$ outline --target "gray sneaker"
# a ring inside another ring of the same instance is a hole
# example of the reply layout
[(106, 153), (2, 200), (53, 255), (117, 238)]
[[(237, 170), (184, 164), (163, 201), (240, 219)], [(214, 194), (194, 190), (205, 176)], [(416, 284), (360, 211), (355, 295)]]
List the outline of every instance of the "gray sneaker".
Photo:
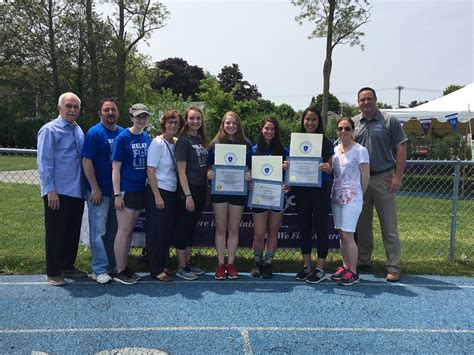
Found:
[(325, 278), (325, 272), (322, 270), (317, 268), (307, 276), (306, 281), (306, 282), (314, 284), (316, 284), (324, 280)]
[(188, 262), (186, 266), (189, 270), (190, 271), (196, 275), (201, 275), (205, 273), (206, 272), (202, 269), (196, 266), (190, 262)]
[(138, 281), (134, 279), (129, 277), (127, 274), (125, 270), (123, 270), (119, 273), (114, 274), (113, 280), (120, 283), (127, 285), (131, 285), (136, 283)]
[(176, 276), (181, 278), (185, 280), (193, 280), (197, 279), (197, 277), (195, 273), (193, 273), (187, 266), (185, 267), (178, 267), (176, 271)]
[(305, 281), (307, 279), (308, 275), (312, 273), (314, 270), (312, 265), (308, 266), (303, 268), (301, 271), (296, 274), (296, 279), (301, 281)]

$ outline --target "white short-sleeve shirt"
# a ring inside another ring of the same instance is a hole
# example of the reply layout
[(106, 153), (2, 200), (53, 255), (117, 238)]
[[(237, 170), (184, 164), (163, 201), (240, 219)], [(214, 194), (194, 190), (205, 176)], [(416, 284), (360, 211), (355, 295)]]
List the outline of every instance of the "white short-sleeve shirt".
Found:
[(359, 165), (363, 163), (369, 163), (369, 155), (367, 149), (356, 142), (350, 149), (343, 154), (341, 152), (341, 146), (339, 146), (335, 149), (335, 153), (332, 158), (332, 164), (335, 178), (334, 179), (332, 191), (332, 199), (335, 204), (344, 205), (354, 202), (362, 202), (363, 198), (360, 169)]
[(148, 150), (147, 162), (147, 166), (156, 168), (155, 175), (158, 182), (158, 187), (168, 191), (175, 192), (177, 188), (177, 176), (176, 165), (174, 156), (175, 152), (175, 144), (169, 143), (159, 137), (155, 137), (151, 143)]

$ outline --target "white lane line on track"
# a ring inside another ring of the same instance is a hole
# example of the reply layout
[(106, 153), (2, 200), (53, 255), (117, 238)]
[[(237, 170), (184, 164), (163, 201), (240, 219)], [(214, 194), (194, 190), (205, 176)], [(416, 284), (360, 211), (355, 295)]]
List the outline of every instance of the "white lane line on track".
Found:
[(447, 334), (474, 334), (474, 329), (454, 329), (432, 328), (372, 328), (374, 327), (362, 328), (320, 327), (243, 327), (231, 326), (227, 327), (209, 326), (189, 326), (179, 327), (170, 326), (166, 327), (134, 327), (126, 328), (122, 327), (116, 328), (69, 328), (43, 329), (39, 328), (27, 329), (0, 329), (0, 334), (21, 334), (44, 333), (89, 333), (112, 332), (132, 332), (177, 331), (232, 331), (247, 332), (247, 337), (249, 331), (260, 332), (349, 332), (372, 333), (424, 333)]
[(249, 333), (247, 329), (245, 329), (240, 332), (243, 339), (244, 353), (244, 354), (249, 355), (253, 355), (253, 352), (251, 346), (249, 337)]
[[(263, 281), (247, 280), (249, 281), (239, 280), (226, 281), (220, 280), (198, 280), (188, 281), (174, 280), (172, 284), (161, 285), (167, 287), (179, 283), (180, 285), (207, 284), (217, 284), (221, 285), (240, 284), (252, 284), (261, 286), (270, 285), (297, 285), (315, 288), (322, 286), (337, 286), (337, 284), (333, 282), (325, 282), (319, 283), (316, 287), (301, 281), (289, 281), (267, 280)], [(474, 289), (474, 285), (435, 284), (419, 284), (397, 283), (389, 283), (384, 281), (378, 282), (366, 282), (362, 281), (356, 285), (354, 289), (360, 286), (376, 286), (399, 287), (415, 287), (436, 288), (457, 289), (455, 288), (468, 289)], [(33, 281), (29, 282), (0, 282), (0, 286), (43, 286), (48, 285), (46, 281)], [(73, 281), (71, 282), (67, 282), (67, 286), (90, 285), (97, 285), (97, 282), (93, 281)], [(152, 284), (159, 285), (157, 281), (152, 281), (140, 280), (134, 287), (141, 284)], [(352, 288), (346, 287), (344, 289), (350, 290)], [(109, 285), (116, 284), (117, 283), (112, 283)]]

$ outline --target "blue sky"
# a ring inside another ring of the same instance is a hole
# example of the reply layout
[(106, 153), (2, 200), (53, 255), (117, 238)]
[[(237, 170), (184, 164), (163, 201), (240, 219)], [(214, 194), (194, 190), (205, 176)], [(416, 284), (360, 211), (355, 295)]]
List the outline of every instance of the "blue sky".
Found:
[[(196, 1), (172, 0), (164, 2), (171, 14), (166, 26), (154, 33), (148, 45), (140, 43), (140, 51), (151, 56), (154, 62), (170, 57), (180, 57), (216, 75), (223, 66), (238, 63), (246, 80), (257, 85), (263, 97), (278, 103), (288, 103), (298, 110), (306, 107), (312, 96), (322, 92), (322, 67), (325, 56), (325, 39), (307, 39), (312, 27), (308, 24), (300, 26), (294, 20), (299, 10), (288, 1), (276, 0), (244, 1)], [(405, 87), (401, 96), (401, 104), (407, 104), (413, 100), (429, 100), (440, 96), (444, 88), (450, 84), (466, 84), (473, 82), (474, 64), (474, 1), (410, 1), (406, 0), (396, 1), (373, 0), (371, 22), (363, 26), (365, 51), (361, 51), (359, 47), (336, 46), (333, 56), (333, 70), (331, 80), (331, 91), (341, 100), (355, 104), (357, 90), (363, 86), (373, 86), (378, 92), (379, 100), (392, 105), (397, 105), (398, 94), (394, 87), (401, 85)]]

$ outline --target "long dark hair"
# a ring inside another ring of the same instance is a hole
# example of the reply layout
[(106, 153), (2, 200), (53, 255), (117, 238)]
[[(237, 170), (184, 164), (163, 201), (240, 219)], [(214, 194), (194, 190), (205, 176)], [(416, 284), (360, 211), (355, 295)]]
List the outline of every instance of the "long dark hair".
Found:
[[(262, 121), (259, 131), (260, 132), (258, 137), (256, 153), (255, 155), (265, 155), (265, 151), (268, 147), (271, 149), (272, 155), (284, 155), (284, 147), (281, 141), (280, 130), (278, 121), (272, 117), (265, 117)], [(267, 122), (272, 123), (275, 129), (275, 135), (268, 146), (261, 132), (264, 126)]]
[[(304, 110), (302, 115), (301, 118), (300, 132), (303, 133), (317, 133), (325, 135), (322, 117), (320, 111), (313, 107), (309, 107)], [(318, 118), (318, 125), (315, 131), (313, 132), (306, 132), (306, 131), (304, 127), (304, 119), (307, 114), (307, 113), (311, 112), (315, 114)]]
[[(304, 110), (301, 119), (300, 133), (318, 133), (323, 135), (322, 154), (323, 161), (326, 162), (330, 159), (333, 153), (333, 144), (331, 140), (327, 137), (324, 131), (324, 126), (321, 114), (315, 107), (309, 107)], [(315, 113), (318, 118), (318, 126), (314, 132), (306, 132), (304, 125), (304, 119), (308, 112)]]

